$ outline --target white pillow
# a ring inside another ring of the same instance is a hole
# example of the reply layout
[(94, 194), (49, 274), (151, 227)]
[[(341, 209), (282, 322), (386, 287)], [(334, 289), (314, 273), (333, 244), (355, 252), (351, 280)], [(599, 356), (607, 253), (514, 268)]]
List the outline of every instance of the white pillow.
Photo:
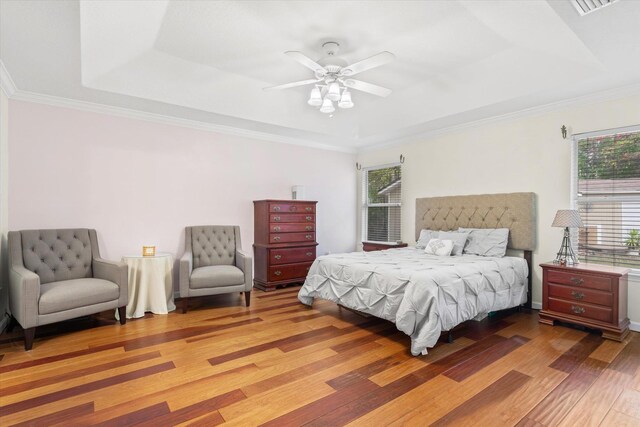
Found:
[(450, 256), (453, 249), (454, 243), (452, 240), (431, 239), (427, 244), (424, 251), (428, 254), (440, 256)]
[(505, 257), (508, 242), (509, 228), (488, 229), (459, 228), (459, 231), (463, 231), (470, 232), (467, 243), (464, 249), (464, 253), (483, 256), (498, 257)]
[(438, 235), (439, 231), (437, 231), (426, 229), (422, 229), (418, 240), (416, 244), (416, 248), (419, 249), (424, 249), (430, 240), (438, 237)]
[(454, 256), (461, 256), (463, 253), (463, 249), (465, 246), (469, 236), (469, 231), (449, 231), (451, 232), (439, 231), (437, 238), (441, 239), (452, 240), (454, 245), (451, 255)]

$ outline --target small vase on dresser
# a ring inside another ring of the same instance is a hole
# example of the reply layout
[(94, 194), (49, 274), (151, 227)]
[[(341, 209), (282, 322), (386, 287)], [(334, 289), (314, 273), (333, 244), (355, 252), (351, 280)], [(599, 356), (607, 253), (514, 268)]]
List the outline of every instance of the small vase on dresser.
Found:
[(276, 287), (296, 283), (303, 283), (311, 265), (316, 258), (316, 201), (288, 200), (268, 200), (254, 201), (254, 287), (266, 291), (276, 290)]

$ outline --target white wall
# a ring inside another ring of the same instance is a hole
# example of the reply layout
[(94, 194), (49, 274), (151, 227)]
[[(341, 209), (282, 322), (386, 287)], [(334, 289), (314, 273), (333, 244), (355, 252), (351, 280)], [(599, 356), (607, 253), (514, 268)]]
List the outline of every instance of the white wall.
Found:
[(140, 253), (142, 244), (155, 244), (158, 251), (171, 253), (178, 258), (183, 252), (185, 226), (203, 224), (236, 224), (241, 226), (243, 248), (252, 253), (253, 233), (253, 200), (268, 198), (291, 199), (291, 185), (305, 185), (307, 199), (318, 200), (317, 227), (318, 253), (351, 251), (355, 249), (356, 225), (356, 182), (355, 155), (351, 154), (228, 136), (205, 131), (12, 100), (9, 137), (10, 170), (9, 175), (9, 226), (10, 230), (46, 228), (88, 227), (97, 228), (102, 256), (116, 260), (125, 254)]
[(5, 313), (8, 307), (8, 290), (7, 245), (8, 219), (8, 134), (9, 112), (9, 101), (4, 91), (0, 90), (0, 331), (2, 331), (6, 322)]
[[(640, 124), (640, 95), (628, 98), (573, 107), (533, 116), (499, 121), (457, 132), (426, 138), (419, 142), (366, 152), (358, 154), (358, 162), (366, 166), (396, 162), (402, 153), (406, 158), (403, 168), (403, 241), (414, 243), (415, 199), (421, 197), (526, 191), (537, 193), (538, 227), (538, 244), (534, 256), (533, 303), (541, 303), (541, 262), (553, 260), (562, 240), (562, 230), (551, 226), (556, 210), (570, 208), (570, 138), (562, 140), (560, 127), (565, 124), (575, 133)], [(630, 320), (640, 323), (640, 280), (630, 282)]]

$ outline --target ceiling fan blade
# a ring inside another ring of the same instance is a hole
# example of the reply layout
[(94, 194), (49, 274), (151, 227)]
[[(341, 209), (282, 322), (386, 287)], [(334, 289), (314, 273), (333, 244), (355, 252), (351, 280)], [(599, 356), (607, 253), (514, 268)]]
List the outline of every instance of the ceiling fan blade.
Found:
[(306, 67), (319, 74), (324, 75), (328, 72), (326, 69), (315, 61), (300, 52), (296, 51), (288, 51), (284, 53)]
[(382, 97), (386, 97), (392, 93), (392, 90), (376, 85), (358, 80), (350, 79), (343, 80), (346, 87), (365, 92), (376, 95)]
[(351, 76), (370, 69), (383, 65), (392, 61), (395, 59), (395, 55), (387, 51), (382, 52), (368, 58), (355, 63), (343, 68), (340, 73), (341, 75), (346, 76)]
[(319, 82), (322, 80), (314, 79), (311, 79), (307, 80), (300, 81), (269, 87), (267, 87), (262, 89), (266, 91), (271, 90), (278, 90), (290, 88), (294, 87), (307, 85)]

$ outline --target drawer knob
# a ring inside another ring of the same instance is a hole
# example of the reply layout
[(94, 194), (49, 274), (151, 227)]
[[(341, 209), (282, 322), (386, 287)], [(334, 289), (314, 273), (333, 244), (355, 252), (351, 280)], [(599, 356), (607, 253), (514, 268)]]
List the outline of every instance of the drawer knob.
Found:
[(306, 216), (306, 220), (309, 221), (313, 220), (312, 219), (312, 217), (310, 216)]
[(304, 237), (308, 240), (310, 240), (314, 237), (313, 236), (308, 234), (309, 235), (307, 235)]
[(281, 227), (279, 226), (275, 226), (274, 228), (274, 232), (275, 231), (277, 232), (281, 230)]
[(571, 294), (575, 299), (580, 300), (584, 298), (585, 294), (581, 292), (578, 292), (573, 290), (572, 289)]
[(274, 239), (274, 241), (280, 241), (281, 237), (279, 236), (275, 236)]
[(577, 285), (581, 285), (584, 281), (585, 280), (581, 278), (571, 277), (570, 280), (573, 284)]
[(280, 221), (281, 217), (280, 219), (280, 216), (275, 216), (274, 219), (274, 221)]
[(583, 307), (577, 306), (573, 306), (572, 304), (571, 309), (574, 314), (581, 314), (585, 312), (585, 310)]
[(308, 231), (311, 231), (312, 230), (312, 226), (307, 226), (304, 228)]
[(296, 211), (297, 209), (297, 207), (295, 206), (290, 206), (290, 211)]
[(279, 255), (275, 255), (274, 257), (276, 260), (280, 260), (282, 257), (282, 256), (278, 254)]
[(312, 252), (308, 252), (307, 251), (306, 256), (310, 256), (308, 257), (312, 256), (313, 253)]
[(307, 207), (304, 209), (308, 212), (311, 212), (312, 210), (312, 208), (311, 207)]
[(279, 276), (283, 273), (279, 270), (275, 270), (277, 271), (274, 271), (274, 275)]
[(281, 207), (279, 206), (275, 206), (274, 209), (274, 211), (279, 212), (281, 209)]

